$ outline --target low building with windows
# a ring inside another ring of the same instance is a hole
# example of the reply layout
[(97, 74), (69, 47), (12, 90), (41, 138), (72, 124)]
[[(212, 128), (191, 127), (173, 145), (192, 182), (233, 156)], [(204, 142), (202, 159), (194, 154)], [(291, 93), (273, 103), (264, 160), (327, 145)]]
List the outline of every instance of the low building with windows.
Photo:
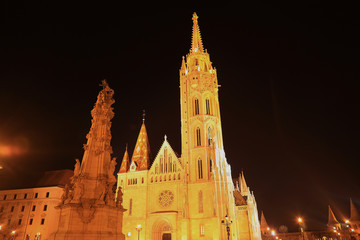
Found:
[(0, 239), (7, 239), (13, 237), (13, 239), (27, 239), (31, 240), (44, 239), (49, 239), (51, 234), (57, 229), (59, 217), (59, 210), (55, 207), (60, 204), (65, 184), (68, 183), (73, 174), (73, 170), (60, 170), (54, 171), (45, 172), (44, 176), (40, 178), (35, 187), (31, 188), (0, 190)]

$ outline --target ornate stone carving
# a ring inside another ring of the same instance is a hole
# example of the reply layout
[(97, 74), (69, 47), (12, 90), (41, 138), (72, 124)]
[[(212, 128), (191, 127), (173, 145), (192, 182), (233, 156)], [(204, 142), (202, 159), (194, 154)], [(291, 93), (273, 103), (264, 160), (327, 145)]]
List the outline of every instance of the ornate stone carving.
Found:
[(122, 188), (120, 185), (117, 192), (116, 203), (116, 207), (120, 208), (124, 207), (122, 206), (123, 200), (123, 195)]
[(160, 205), (160, 206), (165, 207), (169, 207), (173, 202), (174, 198), (174, 194), (169, 190), (165, 190), (163, 191), (159, 194), (158, 201)]

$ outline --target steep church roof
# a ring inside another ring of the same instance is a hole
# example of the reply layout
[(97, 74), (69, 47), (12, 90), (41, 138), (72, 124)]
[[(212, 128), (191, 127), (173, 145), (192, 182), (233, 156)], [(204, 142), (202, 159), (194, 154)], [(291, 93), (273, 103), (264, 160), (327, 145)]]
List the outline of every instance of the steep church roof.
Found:
[(126, 148), (123, 158), (122, 163), (120, 168), (119, 173), (124, 173), (128, 171), (130, 165), (129, 161), (129, 157), (127, 149), (127, 145)]
[(134, 162), (137, 166), (136, 170), (148, 170), (150, 159), (150, 147), (148, 139), (148, 137), (145, 125), (144, 118), (143, 121), (135, 146), (130, 165)]

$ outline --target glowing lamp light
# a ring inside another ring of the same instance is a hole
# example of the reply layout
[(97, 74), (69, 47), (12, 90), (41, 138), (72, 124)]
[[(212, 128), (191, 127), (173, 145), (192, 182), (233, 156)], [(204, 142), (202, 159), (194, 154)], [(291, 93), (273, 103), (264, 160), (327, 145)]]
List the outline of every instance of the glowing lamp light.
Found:
[(298, 217), (297, 221), (298, 219), (298, 223), (302, 223), (302, 221), (303, 221), (301, 217)]
[(273, 230), (271, 230), (271, 235), (274, 236), (275, 236), (275, 231)]
[(347, 224), (351, 222), (349, 220), (345, 220), (346, 225)]
[(352, 231), (354, 231), (353, 227), (351, 230)]
[(336, 233), (340, 236), (342, 234), (338, 233)]
[(129, 237), (131, 237), (131, 232), (128, 232), (127, 235)]
[(11, 234), (15, 234), (16, 232), (14, 229), (11, 233)]
[(0, 224), (0, 229), (1, 231), (2, 227)]
[(270, 229), (271, 228), (267, 227), (267, 231), (270, 231)]

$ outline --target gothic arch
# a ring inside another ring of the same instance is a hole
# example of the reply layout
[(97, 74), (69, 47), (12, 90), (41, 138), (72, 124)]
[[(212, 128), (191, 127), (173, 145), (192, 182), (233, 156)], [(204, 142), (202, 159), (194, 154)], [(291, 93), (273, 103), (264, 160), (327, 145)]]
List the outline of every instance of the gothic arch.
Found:
[(173, 239), (176, 237), (172, 235), (176, 234), (170, 222), (167, 218), (158, 218), (154, 223), (152, 227), (151, 234), (151, 240), (162, 240), (164, 234), (171, 234)]

